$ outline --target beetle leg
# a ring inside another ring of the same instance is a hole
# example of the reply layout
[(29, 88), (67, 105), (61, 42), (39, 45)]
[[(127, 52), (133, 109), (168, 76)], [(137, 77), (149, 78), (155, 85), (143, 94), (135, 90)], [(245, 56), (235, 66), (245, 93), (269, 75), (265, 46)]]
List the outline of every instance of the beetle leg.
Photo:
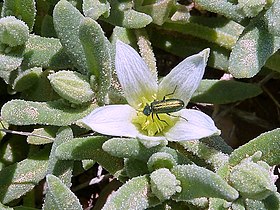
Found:
[(176, 117), (186, 120), (187, 122), (189, 121), (185, 118), (181, 116), (178, 116), (172, 115), (168, 113), (165, 113), (168, 115), (172, 117)]
[(167, 124), (168, 125), (169, 125), (165, 120), (161, 120), (158, 115), (157, 113), (156, 115), (158, 119), (159, 120)]
[(173, 91), (173, 92), (168, 94), (163, 97), (163, 101), (165, 101), (165, 97), (168, 96), (173, 95), (175, 92), (177, 88), (177, 85), (176, 85), (174, 90)]

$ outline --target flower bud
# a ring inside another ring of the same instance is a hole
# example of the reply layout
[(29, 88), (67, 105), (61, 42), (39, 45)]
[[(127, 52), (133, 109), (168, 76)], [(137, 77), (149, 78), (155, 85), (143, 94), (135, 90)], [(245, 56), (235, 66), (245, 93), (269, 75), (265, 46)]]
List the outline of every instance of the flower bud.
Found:
[(17, 19), (13, 16), (6, 16), (8, 17), (1, 18), (0, 21), (0, 42), (1, 42), (10, 46), (10, 47), (14, 47), (16, 46), (26, 44), (24, 43), (28, 40), (29, 34), (29, 29), (27, 25), (22, 21), (18, 19)]
[(176, 178), (169, 170), (165, 168), (161, 168), (151, 173), (150, 177), (151, 181), (151, 189), (152, 191), (155, 195), (157, 197), (162, 201), (169, 199), (173, 195), (177, 192), (180, 192), (181, 190), (180, 185), (179, 187), (180, 182)]

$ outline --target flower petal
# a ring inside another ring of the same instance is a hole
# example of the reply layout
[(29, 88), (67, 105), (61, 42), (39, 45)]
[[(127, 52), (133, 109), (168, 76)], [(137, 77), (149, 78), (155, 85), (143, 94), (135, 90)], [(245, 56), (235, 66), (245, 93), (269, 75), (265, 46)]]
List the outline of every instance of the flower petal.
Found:
[(194, 140), (199, 139), (213, 135), (220, 135), (220, 131), (215, 125), (213, 120), (207, 115), (202, 112), (195, 110), (188, 109), (184, 109), (179, 112), (180, 116), (181, 116), (187, 119), (187, 122), (185, 119), (181, 119), (166, 133), (165, 134), (166, 138), (170, 141), (179, 141)]
[(158, 86), (156, 81), (148, 67), (144, 61), (140, 56), (133, 48), (126, 44), (120, 41), (117, 41), (116, 46), (116, 58), (115, 62), (116, 70), (118, 77), (120, 83), (124, 91), (125, 96), (129, 104), (135, 108), (142, 102), (142, 97), (146, 97), (149, 101), (153, 101), (152, 96), (157, 93)]
[(163, 79), (159, 85), (158, 99), (162, 99), (166, 95), (170, 94), (175, 90), (174, 95), (173, 93), (172, 98), (177, 98), (183, 100), (186, 106), (189, 101), (192, 95), (197, 88), (203, 76), (204, 72), (207, 62), (209, 55), (210, 51), (209, 47), (199, 53), (188, 57), (180, 63), (165, 77)]
[(105, 106), (97, 108), (87, 116), (81, 120), (81, 122), (93, 130), (99, 133), (107, 135), (118, 136), (134, 137), (134, 138), (138, 135), (138, 131), (136, 127), (132, 124), (132, 118), (136, 116), (136, 111), (131, 106), (127, 105), (107, 105), (109, 106)]

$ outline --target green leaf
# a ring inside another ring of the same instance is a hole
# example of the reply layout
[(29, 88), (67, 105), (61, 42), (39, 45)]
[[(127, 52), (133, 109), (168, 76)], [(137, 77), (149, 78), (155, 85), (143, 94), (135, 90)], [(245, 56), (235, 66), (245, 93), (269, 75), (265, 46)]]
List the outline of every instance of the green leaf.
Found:
[(90, 73), (94, 75), (98, 86), (98, 104), (104, 104), (104, 100), (108, 92), (110, 86), (112, 66), (111, 44), (105, 36), (103, 31), (99, 24), (95, 21), (89, 18), (85, 18), (85, 19), (81, 21), (79, 35), (86, 57), (87, 63)]
[(104, 136), (88, 136), (90, 137), (80, 138), (75, 138), (69, 142), (63, 144), (58, 147), (56, 151), (56, 155), (59, 159), (66, 160), (81, 160), (92, 159), (94, 160), (104, 167), (105, 169), (113, 174), (117, 171), (122, 169), (123, 167), (123, 160), (112, 156), (110, 155), (106, 152), (102, 150), (102, 145), (108, 138)]
[(46, 37), (57, 37), (56, 30), (55, 32), (53, 21), (53, 17), (49, 15), (45, 15), (42, 21), (41, 30), (41, 36)]
[(54, 70), (59, 69), (63, 69), (72, 68), (73, 66), (69, 58), (66, 54), (60, 43), (59, 39), (51, 38), (47, 38), (34, 35), (30, 35), (29, 39), (26, 44), (24, 52), (24, 56), (23, 67), (25, 68), (40, 67), (38, 66), (48, 69), (52, 69)]
[(261, 69), (265, 64), (268, 58), (277, 51), (280, 47), (280, 37), (274, 36), (269, 33), (266, 28), (264, 21), (260, 18), (253, 20), (253, 22), (247, 26), (234, 47), (230, 55), (229, 62), (229, 71), (234, 77), (239, 78), (250, 78), (256, 75)]
[[(200, 161), (202, 161), (209, 166), (213, 166), (213, 169), (217, 170), (221, 167), (227, 164), (229, 156), (222, 151), (221, 152), (221, 148), (218, 147), (218, 143), (215, 144), (217, 145), (211, 145), (218, 141), (223, 141), (222, 137), (216, 136), (218, 137), (214, 137), (206, 138), (201, 140), (197, 140), (181, 142), (180, 143), (188, 153), (192, 156), (198, 157)], [(229, 152), (232, 151), (228, 148), (225, 150)], [(221, 144), (222, 148), (224, 148)]]
[(29, 36), (29, 32), (28, 27), (23, 21), (19, 20), (12, 16), (8, 16), (0, 19), (0, 42), (1, 42), (10, 46), (10, 47), (14, 47), (20, 45), (24, 45), (26, 41), (27, 41)]
[(20, 161), (26, 158), (28, 154), (29, 149), (28, 145), (25, 140), (26, 139), (25, 136), (19, 135), (13, 135), (7, 140), (9, 141), (4, 141), (1, 143), (0, 152), (1, 156), (0, 160), (2, 164), (3, 162), (6, 166)]
[(17, 69), (21, 64), (23, 59), (22, 54), (22, 52), (18, 52), (20, 51), (16, 52), (11, 52), (6, 54), (2, 54), (0, 51), (0, 77), (8, 84), (10, 83), (12, 79), (12, 75), (13, 71)]
[(249, 199), (245, 199), (245, 203), (246, 209), (252, 209), (265, 210), (269, 210), (271, 209), (267, 209), (264, 204), (262, 200), (255, 200)]
[(181, 183), (182, 191), (173, 196), (174, 199), (180, 201), (188, 200), (190, 199), (204, 197), (214, 197), (224, 199), (228, 201), (232, 201), (237, 199), (239, 195), (238, 192), (219, 176), (211, 171), (201, 167), (194, 165), (179, 165), (174, 167), (171, 171)]
[(164, 152), (156, 152), (150, 157), (147, 163), (149, 171), (151, 172), (157, 169), (164, 168), (170, 169), (174, 167), (174, 166), (178, 164), (171, 154)]
[(280, 0), (274, 0), (272, 5), (266, 12), (264, 16), (264, 19), (268, 27), (268, 31), (272, 34), (276, 36), (280, 36)]
[(110, 5), (108, 1), (106, 0), (83, 0), (83, 12), (86, 17), (89, 17), (93, 19), (93, 20), (97, 20), (101, 15), (104, 15), (106, 17), (108, 17), (110, 13)]
[(263, 200), (264, 204), (268, 210), (273, 209), (280, 209), (280, 194), (277, 192), (275, 192), (275, 193), (269, 196), (265, 199)]
[(3, 210), (14, 210), (14, 208), (12, 208), (5, 206), (0, 202), (0, 208)]
[[(49, 157), (49, 161), (48, 165), (47, 174), (51, 174), (55, 176), (60, 179), (61, 183), (63, 183), (66, 187), (70, 188), (72, 184), (71, 181), (73, 171), (74, 161), (68, 160), (60, 160), (56, 157), (55, 152), (58, 146), (62, 144), (63, 143), (71, 141), (73, 138), (73, 133), (70, 127), (61, 127), (58, 131), (54, 142), (52, 146), (51, 152)], [(47, 209), (48, 205), (52, 206), (53, 204), (52, 203), (54, 200), (52, 193), (48, 191), (46, 194), (45, 201), (45, 209)]]
[(196, 38), (191, 39), (187, 37), (175, 36), (162, 30), (155, 30), (155, 28), (148, 28), (149, 35), (151, 42), (154, 46), (164, 50), (173, 54), (184, 58), (192, 55), (199, 52), (208, 47), (211, 49), (210, 56), (208, 61), (208, 65), (217, 69), (224, 70), (228, 69), (228, 63), (229, 51), (224, 48), (222, 48), (213, 43), (208, 42), (204, 40)]
[[(135, 31), (134, 33), (133, 29), (129, 29), (117, 26), (113, 29), (113, 32), (110, 38), (111, 42), (115, 46), (116, 41), (119, 40), (120, 40), (125, 43), (128, 44), (134, 48), (137, 49), (137, 43), (135, 35)], [(115, 51), (115, 47), (114, 46), (112, 50)]]
[(59, 99), (61, 99), (59, 95), (55, 92), (51, 86), (49, 81), (47, 77), (49, 74), (53, 73), (53, 70), (46, 70), (41, 73), (39, 79), (38, 77), (38, 82), (34, 84), (32, 88), (27, 89), (22, 92), (21, 95), (22, 99), (26, 100), (27, 101), (35, 101), (40, 102), (51, 101)]
[(148, 167), (146, 162), (141, 160), (130, 158), (125, 158), (124, 161), (124, 165), (125, 175), (130, 178), (131, 178), (147, 174), (149, 173)]
[(93, 100), (94, 94), (94, 93), (91, 88), (87, 78), (86, 76), (81, 74), (77, 72), (69, 71), (65, 71), (63, 70), (49, 75), (48, 78), (50, 81), (50, 83), (55, 91), (63, 98), (75, 104), (82, 104), (89, 101)]
[(175, 1), (173, 0), (157, 0), (159, 1), (155, 1), (155, 3), (147, 5), (145, 5), (137, 7), (138, 10), (147, 14), (151, 16), (153, 20), (153, 24), (154, 23), (158, 25), (162, 25), (168, 18), (173, 7), (174, 5), (175, 7)]
[(1, 15), (2, 17), (9, 16), (15, 16), (19, 19), (23, 20), (28, 26), (29, 27), (29, 31), (32, 31), (35, 20), (36, 11), (35, 0), (4, 0), (4, 2)]
[[(49, 158), (47, 173), (52, 174), (56, 176), (68, 187), (72, 185), (71, 181), (73, 169), (74, 161), (70, 160), (59, 160), (56, 156), (56, 150), (58, 146), (64, 143), (71, 141), (73, 138), (73, 133), (70, 127), (63, 127), (58, 130), (58, 131), (54, 142), (52, 146), (51, 152)], [(48, 199), (50, 199), (49, 196)]]
[(196, 0), (196, 2), (197, 6), (201, 7), (201, 8), (211, 12), (217, 13), (235, 21), (239, 22), (244, 19), (244, 18), (243, 14), (240, 13), (238, 5), (231, 3), (231, 1), (221, 0), (223, 1), (211, 0)]
[(0, 201), (5, 204), (11, 202), (11, 201), (21, 197), (23, 195), (28, 192), (32, 189), (45, 177), (48, 163), (49, 148), (47, 147), (42, 150), (26, 159), (18, 163), (13, 164), (5, 168), (0, 171), (0, 189), (1, 187), (0, 196)]
[(154, 153), (158, 151), (159, 151), (162, 146), (150, 147), (152, 148), (147, 148), (136, 139), (132, 138), (111, 138), (102, 145), (102, 149), (112, 155), (116, 157), (125, 158), (130, 158), (142, 160), (147, 161), (150, 156)]
[(202, 80), (198, 88), (195, 92), (192, 97), (192, 102), (205, 103), (220, 104), (224, 104), (231, 103), (244, 100), (250, 98), (255, 97), (260, 94), (262, 93), (262, 91), (261, 87), (255, 84), (246, 83), (232, 80)]
[[(227, 210), (229, 209), (225, 207), (228, 205), (230, 204), (225, 200), (217, 198), (209, 198), (209, 205), (208, 209), (219, 210)], [(232, 209), (235, 210), (243, 210), (241, 209)]]
[(39, 78), (42, 72), (42, 68), (37, 67), (33, 67), (35, 68), (28, 69), (24, 71), (19, 72), (18, 75), (14, 81), (12, 86), (14, 90), (18, 91), (20, 92), (30, 88), (39, 81)]
[(229, 181), (234, 188), (239, 191), (240, 195), (245, 198), (248, 198), (256, 200), (262, 200), (269, 196), (270, 195), (276, 192), (277, 190), (276, 186), (275, 186), (271, 177), (271, 171), (268, 170), (260, 165), (260, 164), (249, 161), (245, 161), (233, 167), (229, 176)]
[(127, 28), (142, 28), (146, 26), (152, 22), (152, 18), (150, 16), (132, 9), (132, 3), (130, 2), (126, 2), (124, 1), (120, 3), (120, 2), (113, 0), (109, 0), (110, 6), (111, 4), (110, 16), (107, 18), (100, 18), (112, 24), (113, 25), (121, 26)]
[(256, 16), (263, 10), (267, 3), (267, 0), (257, 0), (259, 1), (253, 0), (240, 0), (238, 1), (238, 5), (241, 13), (241, 10), (245, 17), (254, 17)]
[(237, 41), (240, 35), (244, 29), (244, 26), (233, 21), (226, 19), (223, 17), (210, 17), (212, 18), (201, 16), (192, 16), (188, 21), (183, 24), (181, 23), (167, 22), (163, 24), (161, 28), (170, 31), (176, 31), (182, 34), (194, 36), (210, 42), (215, 43), (220, 46), (225, 48), (231, 50)]
[(149, 202), (148, 193), (150, 189), (149, 188), (149, 182), (147, 177), (145, 176), (141, 176), (132, 179), (119, 188), (117, 191), (112, 193), (110, 197), (109, 197), (102, 210), (124, 210), (131, 209), (144, 210), (148, 208), (149, 206)]
[(242, 160), (247, 157), (253, 155), (255, 152), (260, 151), (262, 152), (261, 160), (265, 161), (266, 162), (270, 165), (276, 165), (280, 164), (280, 157), (278, 154), (280, 150), (280, 140), (279, 142), (280, 134), (280, 129), (276, 129), (271, 131), (262, 134), (244, 145), (233, 151), (231, 155), (230, 154), (229, 163), (232, 165), (237, 165)]
[[(33, 136), (32, 135), (27, 137), (27, 142), (30, 144), (39, 145), (51, 143), (54, 141), (55, 135), (58, 129), (59, 128), (52, 126), (48, 126), (50, 127), (46, 127), (35, 129), (32, 132), (32, 134), (36, 135), (40, 135), (38, 136)], [(40, 136), (44, 137), (48, 137), (47, 138), (43, 138), (39, 137)]]
[(81, 210), (83, 209), (78, 199), (75, 195), (68, 187), (64, 185), (60, 179), (53, 175), (49, 174), (46, 179), (47, 183), (47, 195), (50, 199), (45, 202), (43, 206), (43, 210), (56, 209), (70, 209)]
[(66, 103), (61, 100), (46, 102), (36, 102), (20, 100), (13, 100), (8, 102), (3, 106), (1, 111), (1, 115), (4, 121), (8, 122), (9, 124), (20, 125), (28, 125), (41, 124), (46, 125), (65, 126), (70, 125), (89, 114), (96, 106), (95, 104), (91, 104), (87, 106), (79, 108), (73, 108), (69, 107)]
[(61, 43), (65, 49), (69, 57), (72, 61), (76, 68), (82, 73), (87, 74), (88, 70), (86, 59), (86, 56), (79, 38), (79, 27), (80, 23), (84, 18), (80, 11), (73, 6), (72, 4), (65, 0), (62, 0), (58, 2), (53, 11), (53, 18), (54, 26)]

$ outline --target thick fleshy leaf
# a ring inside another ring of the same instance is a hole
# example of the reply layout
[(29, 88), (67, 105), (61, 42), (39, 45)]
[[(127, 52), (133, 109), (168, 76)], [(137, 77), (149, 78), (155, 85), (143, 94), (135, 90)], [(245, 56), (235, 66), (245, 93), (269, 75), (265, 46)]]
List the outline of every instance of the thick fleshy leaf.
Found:
[(2, 17), (7, 16), (15, 16), (19, 19), (23, 20), (28, 26), (31, 32), (35, 21), (36, 11), (36, 1), (34, 0), (5, 0), (3, 6), (1, 14)]
[(24, 71), (19, 72), (12, 85), (13, 89), (20, 92), (30, 88), (31, 87), (38, 82), (42, 72), (42, 68), (38, 67), (33, 67), (35, 68), (28, 69)]
[(242, 197), (257, 200), (263, 200), (277, 191), (277, 189), (273, 182), (270, 170), (267, 170), (266, 165), (264, 168), (261, 163), (256, 163), (248, 161), (244, 161), (237, 165), (232, 168), (228, 179), (232, 186), (239, 192)]
[(19, 162), (6, 167), (0, 171), (0, 177), (2, 177), (0, 180), (0, 189), (1, 187), (0, 196), (0, 201), (5, 204), (10, 202), (15, 199), (19, 198), (34, 188), (45, 176), (47, 168), (48, 162), (49, 148), (47, 147), (26, 159)]
[[(175, 33), (167, 33), (163, 29), (162, 31), (151, 28), (148, 29), (150, 39), (153, 44), (153, 46), (164, 50), (173, 54), (184, 58), (188, 56), (192, 55), (208, 47), (212, 48), (211, 49), (211, 57), (209, 58), (208, 65), (217, 69), (224, 70), (228, 68), (228, 64), (229, 50), (220, 47), (213, 43), (200, 39), (187, 39), (183, 36), (175, 36)], [(235, 36), (235, 33), (229, 37)], [(221, 22), (220, 25), (224, 25)], [(197, 27), (195, 25), (193, 28)], [(225, 41), (222, 42), (225, 43)]]
[(173, 9), (173, 6), (175, 6), (175, 1), (171, 0), (161, 0), (159, 1), (155, 1), (155, 3), (147, 5), (141, 6), (138, 9), (146, 14), (149, 14), (152, 18), (154, 23), (158, 25), (162, 25), (168, 18), (172, 9)]
[(179, 165), (174, 167), (171, 171), (181, 183), (182, 191), (172, 197), (178, 201), (188, 200), (194, 198), (209, 197), (213, 197), (220, 198), (224, 199), (228, 201), (233, 201), (237, 199), (239, 195), (237, 191), (218, 175), (207, 169), (194, 165)]
[(259, 18), (252, 22), (247, 26), (234, 47), (230, 55), (229, 62), (229, 66), (228, 71), (236, 78), (250, 78), (256, 75), (261, 69), (265, 64), (268, 58), (277, 51), (280, 47), (280, 37), (274, 36), (267, 31), (266, 27), (264, 27), (265, 23), (261, 18)]
[(73, 66), (69, 58), (66, 54), (59, 40), (60, 39), (42, 37), (35, 35), (30, 35), (28, 40), (26, 43), (24, 51), (24, 57), (23, 64), (24, 68), (28, 68), (37, 67), (39, 66), (48, 69), (56, 70), (57, 69), (64, 69), (73, 68)]
[(132, 6), (133, 4), (129, 1), (122, 1), (108, 0), (108, 3), (109, 1), (111, 7), (110, 12), (110, 16), (107, 18), (102, 18), (102, 20), (104, 20), (112, 24), (112, 25), (116, 25), (121, 26), (127, 28), (142, 28), (152, 22), (152, 18), (148, 15), (144, 13), (139, 12), (133, 9)]
[(51, 154), (50, 152), (48, 164), (47, 174), (52, 174), (56, 176), (61, 179), (61, 181), (68, 187), (72, 186), (71, 185), (71, 181), (73, 170), (74, 161), (72, 160), (60, 160), (56, 155), (56, 150), (61, 144), (72, 141), (73, 139), (73, 133), (71, 128), (69, 127), (61, 127), (58, 131), (54, 142), (52, 145)]
[(258, 15), (264, 8), (266, 5), (268, 1), (264, 0), (257, 0), (259, 1), (253, 0), (239, 0), (238, 3), (239, 10), (245, 15), (243, 16), (250, 17), (254, 17)]
[(21, 64), (23, 59), (21, 53), (14, 53), (4, 54), (0, 53), (0, 76), (7, 84), (10, 82), (11, 76), (14, 70), (16, 70)]
[(76, 8), (69, 2), (65, 0), (60, 0), (56, 5), (53, 11), (53, 20), (55, 29), (63, 47), (77, 69), (82, 73), (87, 73), (88, 69), (86, 61), (86, 57), (81, 43), (79, 37), (79, 29), (80, 23), (84, 18), (84, 17), (77, 8)]
[(142, 177), (137, 177), (132, 179), (119, 188), (116, 192), (112, 193), (102, 209), (105, 210), (119, 210), (132, 209), (143, 210), (148, 208), (149, 206), (148, 191), (149, 193), (149, 182), (147, 176), (140, 176)]
[(138, 130), (137, 129), (132, 123), (132, 118), (136, 116), (136, 112), (131, 106), (127, 105), (110, 105), (108, 106), (100, 107), (96, 109), (87, 116), (80, 121), (83, 123), (94, 131), (95, 131), (102, 134), (116, 136), (121, 136), (134, 137), (138, 134)]
[(29, 34), (28, 26), (22, 21), (12, 16), (8, 16), (0, 19), (0, 42), (9, 45), (10, 47), (14, 47), (20, 45), (24, 45), (27, 40), (28, 40)]
[(202, 112), (195, 110), (186, 109), (180, 111), (180, 115), (188, 120), (182, 119), (180, 119), (165, 135), (169, 141), (182, 141), (199, 139), (213, 135), (218, 135), (220, 134), (220, 130), (216, 127), (213, 120), (207, 115)]
[(245, 18), (243, 14), (239, 11), (239, 9), (238, 5), (232, 3), (232, 1), (228, 1), (206, 0), (196, 0), (195, 2), (199, 7), (208, 11), (216, 13), (220, 15), (222, 15), (230, 19), (232, 19), (238, 22)]
[(221, 167), (225, 166), (228, 162), (229, 156), (227, 155), (231, 153), (233, 149), (228, 146), (220, 136), (213, 136), (199, 140), (187, 141), (179, 142), (180, 145), (182, 145), (187, 153), (197, 157), (201, 163), (203, 162), (209, 166), (210, 166), (216, 171)]
[(81, 138), (75, 138), (68, 142), (61, 144), (56, 150), (56, 157), (62, 160), (93, 160), (97, 162), (104, 168), (112, 174), (115, 174), (119, 169), (120, 171), (123, 167), (123, 159), (112, 156), (102, 149), (103, 144), (108, 138), (104, 136), (87, 136), (89, 137)]
[(106, 96), (108, 92), (110, 85), (111, 80), (112, 60), (111, 50), (112, 46), (108, 40), (105, 36), (103, 31), (100, 25), (95, 21), (90, 18), (86, 18), (81, 21), (79, 32), (79, 37), (82, 44), (84, 50), (89, 71), (89, 73), (95, 76), (95, 81), (97, 82), (98, 88), (97, 100), (100, 105), (104, 105)]
[(96, 20), (102, 15), (106, 16), (107, 17), (110, 13), (110, 5), (108, 1), (106, 0), (83, 0), (83, 12), (86, 17), (89, 17), (95, 20)]
[[(44, 127), (36, 129), (33, 130), (32, 133), (34, 136), (28, 136), (27, 139), (28, 144), (40, 145), (45, 144), (52, 143), (54, 141), (55, 135), (58, 129), (59, 128), (54, 126), (50, 126), (48, 127)], [(47, 138), (38, 137), (41, 136), (45, 137)], [(39, 135), (40, 136), (35, 136), (37, 135)]]
[(130, 105), (136, 108), (142, 101), (141, 99), (144, 97), (150, 101), (154, 101), (152, 96), (157, 93), (157, 82), (153, 76), (147, 65), (139, 55), (133, 48), (126, 44), (120, 41), (117, 41), (116, 46), (116, 58), (115, 62), (117, 74), (127, 100)]
[(143, 144), (141, 144), (139, 140), (131, 138), (111, 138), (102, 145), (102, 149), (108, 153), (116, 157), (133, 159), (137, 159), (142, 160), (146, 162), (150, 156), (154, 153), (158, 151), (163, 147), (161, 146), (154, 147), (150, 148), (146, 148)]
[(75, 195), (68, 187), (64, 185), (60, 179), (53, 175), (47, 175), (47, 184), (48, 188), (47, 190), (47, 194), (49, 194), (50, 200), (49, 198), (48, 202), (44, 203), (43, 209), (45, 210), (52, 209), (70, 209), (81, 210), (83, 209), (79, 202), (78, 198)]
[(47, 76), (55, 72), (52, 70), (45, 70), (39, 75), (38, 80), (32, 87), (33, 88), (29, 88), (23, 91), (21, 95), (23, 100), (30, 101), (45, 102), (49, 101), (53, 101), (61, 98), (54, 90), (51, 85), (49, 79), (48, 80)]
[(11, 100), (4, 105), (1, 110), (1, 115), (3, 119), (7, 122), (11, 124), (18, 125), (29, 125), (40, 124), (49, 125), (64, 126), (69, 125), (74, 123), (78, 120), (85, 116), (97, 106), (94, 103), (88, 106), (79, 108), (71, 108), (62, 100), (53, 101), (45, 102), (38, 102), (19, 100)]
[(256, 84), (248, 83), (232, 80), (210, 80), (206, 79), (201, 81), (200, 85), (194, 93), (191, 99), (192, 102), (206, 103), (219, 104), (224, 104), (231, 103), (244, 100), (248, 98), (256, 97), (258, 95), (262, 93), (262, 90), (260, 86)]
[(158, 99), (162, 99), (166, 95), (173, 93), (171, 97), (180, 99), (184, 101), (185, 105), (188, 103), (192, 95), (199, 85), (204, 73), (206, 65), (210, 51), (208, 48), (195, 55), (188, 57), (180, 63), (163, 79), (159, 85)]
[(266, 12), (264, 16), (265, 20), (265, 22), (267, 22), (269, 32), (274, 35), (279, 36), (280, 34), (280, 2), (279, 0), (275, 0), (272, 5)]
[(66, 71), (62, 70), (48, 76), (48, 78), (53, 88), (61, 97), (75, 104), (80, 104), (88, 102), (92, 100), (93, 100), (94, 94), (94, 93), (91, 88), (87, 77), (77, 72), (71, 71)]
[(280, 130), (279, 128), (277, 129), (263, 133), (249, 142), (235, 150), (234, 150), (230, 156), (229, 163), (232, 165), (236, 165), (241, 161), (248, 156), (253, 155), (255, 152), (260, 151), (262, 152), (261, 160), (265, 161), (269, 164), (272, 165), (276, 165), (280, 164), (280, 157), (279, 153), (280, 147)]

